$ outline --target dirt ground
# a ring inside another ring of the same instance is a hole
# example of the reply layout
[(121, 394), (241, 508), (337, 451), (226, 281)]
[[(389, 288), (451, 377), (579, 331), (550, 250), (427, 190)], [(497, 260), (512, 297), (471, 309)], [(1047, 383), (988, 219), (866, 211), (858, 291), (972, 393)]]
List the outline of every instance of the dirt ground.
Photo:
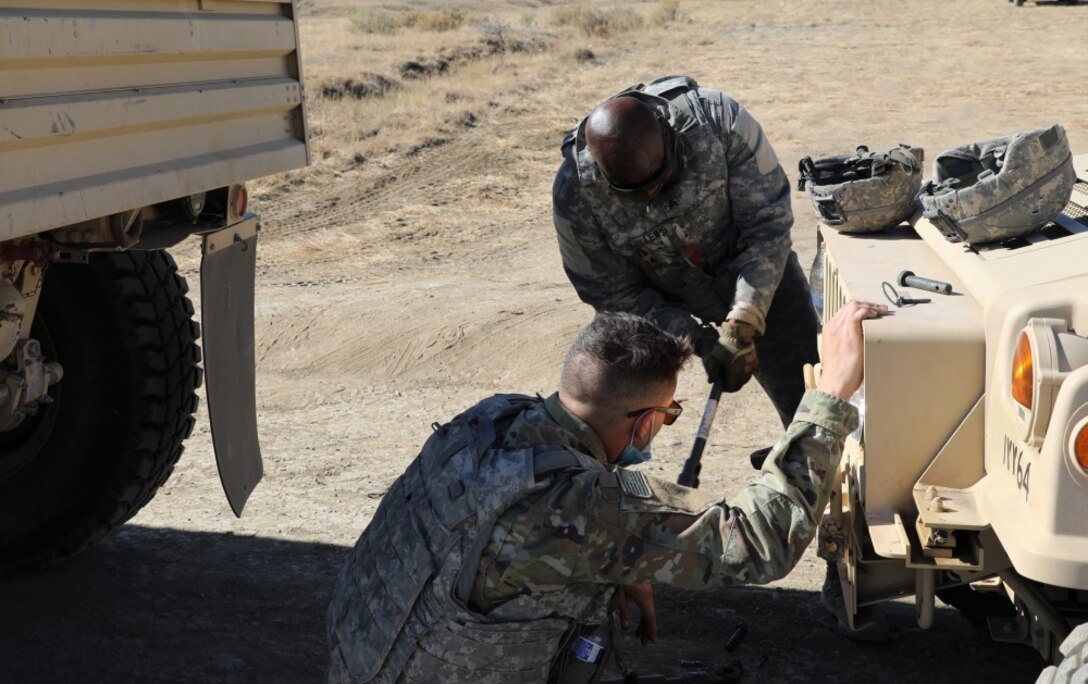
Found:
[[(933, 153), (963, 143), (1062, 121), (1076, 153), (1088, 151), (1088, 111), (1081, 88), (1088, 6), (1014, 5), (1003, 0), (894, 0), (681, 2), (675, 20), (605, 36), (589, 35), (547, 23), (555, 2), (483, 0), (467, 5), (470, 16), (502, 12), (512, 29), (541, 42), (535, 50), (486, 53), (404, 86), (415, 94), (381, 115), (406, 121), (449, 109), (459, 118), (438, 122), (438, 133), (371, 130), (367, 117), (390, 102), (321, 103), (313, 80), (309, 86), (315, 167), (259, 184), (253, 208), (264, 217), (257, 294), (258, 397), (265, 475), (240, 520), (233, 517), (221, 491), (204, 414), (175, 473), (151, 504), (115, 534), (68, 564), (0, 586), (0, 682), (316, 682), (324, 668), (324, 614), (338, 567), (389, 486), (430, 432), (430, 427), (495, 391), (552, 392), (567, 343), (592, 314), (576, 297), (561, 269), (550, 220), (550, 188), (562, 133), (598, 101), (625, 86), (668, 73), (687, 73), (738, 98), (761, 122), (792, 179), (798, 158), (909, 143)], [(660, 641), (649, 649), (625, 643), (626, 661), (641, 673), (676, 673), (682, 661), (710, 666), (740, 660), (747, 682), (1031, 682), (1044, 664), (1031, 649), (993, 643), (951, 609), (939, 608), (931, 631), (916, 628), (911, 603), (887, 604), (893, 640), (877, 647), (838, 637), (816, 601), (824, 567), (811, 551), (789, 577), (768, 587), (692, 593), (658, 590)], [(397, 62), (427, 60), (451, 46), (480, 42), (470, 31), (400, 43), (347, 30), (355, 4), (344, 0), (304, 0), (300, 25), (308, 78), (372, 74), (398, 79)], [(753, 478), (747, 453), (773, 442), (780, 430), (769, 403), (754, 383), (723, 403), (705, 458), (701, 485), (729, 497)], [(651, 471), (673, 479), (694, 438), (698, 407), (659, 438)], [(794, 192), (794, 246), (806, 265), (813, 257), (815, 229), (806, 196)], [(699, 368), (685, 372), (678, 395), (700, 408), (708, 388)], [(175, 251), (195, 290), (198, 279), (196, 244)], [(724, 641), (742, 621), (749, 633), (735, 652), (725, 652)], [(656, 3), (630, 3), (638, 11), (651, 13)], [(349, 128), (360, 131), (348, 140), (334, 135)]]

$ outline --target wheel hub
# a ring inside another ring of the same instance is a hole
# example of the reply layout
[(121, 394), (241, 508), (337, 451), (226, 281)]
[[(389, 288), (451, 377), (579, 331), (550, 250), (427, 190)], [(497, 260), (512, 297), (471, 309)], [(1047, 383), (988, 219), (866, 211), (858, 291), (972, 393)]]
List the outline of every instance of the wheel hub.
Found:
[(36, 339), (27, 339), (18, 343), (13, 354), (16, 361), (16, 370), (0, 370), (0, 431), (10, 430), (20, 424), (26, 416), (36, 413), (41, 404), (46, 404), (52, 401), (48, 394), (48, 388), (60, 380), (63, 374), (60, 364), (55, 362), (47, 362), (41, 352), (41, 345)]
[(43, 322), (39, 320), (35, 325), (36, 339), (25, 340), (16, 346), (16, 350), (7, 361), (16, 360), (16, 369), (0, 368), (0, 481), (15, 474), (34, 460), (39, 454), (48, 440), (57, 418), (61, 387), (55, 384), (60, 378), (60, 363), (45, 361), (45, 353), (55, 357), (55, 350)]

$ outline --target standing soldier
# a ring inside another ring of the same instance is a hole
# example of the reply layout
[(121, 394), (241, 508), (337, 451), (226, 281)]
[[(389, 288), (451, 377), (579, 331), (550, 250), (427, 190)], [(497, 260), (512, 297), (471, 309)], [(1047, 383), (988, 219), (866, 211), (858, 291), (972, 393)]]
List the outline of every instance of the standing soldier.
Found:
[[(581, 299), (599, 310), (627, 311), (646, 316), (671, 333), (688, 335), (703, 362), (710, 383), (723, 376), (725, 391), (738, 391), (754, 373), (786, 427), (804, 394), (803, 365), (817, 362), (816, 340), (818, 323), (807, 280), (791, 247), (790, 184), (758, 122), (740, 104), (720, 91), (701, 87), (689, 76), (670, 76), (627, 89), (598, 105), (563, 141), (563, 160), (553, 185), (553, 217), (565, 271)], [(838, 620), (839, 629), (856, 638), (880, 638), (881, 630), (851, 631), (844, 613), (836, 565), (829, 562), (820, 599)]]
[(723, 373), (725, 391), (738, 391), (754, 373), (774, 405), (784, 426), (789, 423), (804, 391), (803, 365), (817, 362), (817, 321), (806, 278), (791, 247), (790, 184), (759, 124), (739, 103), (717, 90), (699, 87), (691, 77), (674, 75), (626, 90), (599, 105), (566, 137), (562, 149), (564, 159), (553, 185), (553, 213), (564, 267), (580, 298), (598, 310), (626, 311), (646, 316), (668, 331), (690, 337), (712, 383)]

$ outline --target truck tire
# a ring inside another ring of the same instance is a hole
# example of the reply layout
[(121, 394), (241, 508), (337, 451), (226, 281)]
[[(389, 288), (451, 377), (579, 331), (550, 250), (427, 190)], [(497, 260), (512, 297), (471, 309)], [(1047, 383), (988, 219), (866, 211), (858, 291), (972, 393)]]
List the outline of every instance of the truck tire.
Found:
[(148, 503), (173, 470), (193, 426), (198, 399), (195, 392), (201, 383), (199, 332), (185, 279), (179, 275), (173, 258), (164, 251), (91, 253), (89, 264), (53, 264), (46, 273), (31, 337), (39, 339), (45, 359), (62, 363), (64, 377), (49, 390), (52, 400), (15, 428), (0, 434), (0, 576), (12, 576), (59, 562), (102, 538)]
[(1079, 684), (1088, 681), (1088, 622), (1075, 628), (1062, 643), (1059, 649), (1062, 655), (1062, 660), (1058, 665), (1045, 668), (1036, 680), (1036, 684)]

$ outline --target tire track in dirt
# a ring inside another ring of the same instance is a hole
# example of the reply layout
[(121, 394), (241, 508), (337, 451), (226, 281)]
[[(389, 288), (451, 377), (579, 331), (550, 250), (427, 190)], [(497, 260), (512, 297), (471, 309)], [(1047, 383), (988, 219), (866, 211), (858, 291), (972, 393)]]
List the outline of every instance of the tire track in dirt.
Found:
[[(539, 302), (513, 310), (508, 308), (497, 310), (492, 306), (454, 318), (448, 323), (438, 325), (416, 316), (406, 318), (409, 325), (395, 330), (383, 329), (383, 344), (360, 344), (358, 339), (343, 339), (328, 347), (320, 364), (336, 363), (348, 374), (377, 372), (384, 377), (408, 377), (419, 380), (436, 379), (449, 375), (479, 374), (483, 368), (500, 369), (505, 363), (495, 364), (496, 355), (521, 357), (521, 351), (511, 348), (512, 340), (520, 350), (534, 336), (533, 331), (543, 328), (561, 327), (569, 307), (553, 302)], [(536, 359), (519, 357), (519, 366), (531, 365)], [(312, 367), (306, 369), (307, 374), (317, 370)]]
[[(289, 378), (310, 378), (336, 368), (336, 377), (352, 377), (356, 383), (377, 383), (394, 379), (423, 384), (489, 384), (504, 377), (512, 367), (549, 381), (566, 349), (567, 335), (553, 339), (552, 331), (563, 328), (571, 334), (588, 318), (589, 309), (575, 304), (564, 283), (543, 282), (520, 275), (477, 283), (478, 297), (450, 298), (449, 292), (466, 290), (462, 275), (444, 274), (425, 284), (396, 282), (374, 283), (364, 290), (303, 295), (303, 313), (284, 307), (269, 308), (261, 326), (276, 330), (275, 339), (262, 340), (259, 351), (262, 370)], [(376, 310), (400, 312), (395, 318), (383, 317), (381, 325), (344, 326), (344, 321), (365, 320)], [(520, 292), (517, 302), (511, 300), (511, 292)], [(435, 319), (435, 311), (443, 313), (440, 321)], [(305, 353), (320, 348), (320, 354)]]
[[(530, 376), (541, 374), (552, 375), (566, 350), (565, 345), (539, 344), (540, 331), (561, 328), (576, 329), (578, 324), (569, 322), (574, 309), (561, 303), (543, 302), (514, 311), (486, 309), (453, 324), (437, 327), (424, 325), (414, 326), (391, 337), (385, 350), (371, 346), (361, 351), (349, 344), (331, 352), (331, 356), (344, 359), (347, 372), (366, 369), (383, 368), (388, 378), (409, 378), (421, 381), (491, 382), (500, 379), (504, 369), (515, 363), (521, 375)], [(497, 363), (496, 358), (506, 359)]]
[(417, 152), (397, 166), (374, 174), (361, 173), (342, 176), (327, 186), (308, 193), (289, 193), (262, 209), (263, 235), (269, 239), (297, 237), (325, 228), (349, 228), (368, 217), (414, 203), (442, 206), (458, 201), (462, 197), (460, 190), (466, 180), (494, 165), (497, 155), (495, 149), (487, 147), (484, 132), (472, 129), (455, 138), (437, 142)]

